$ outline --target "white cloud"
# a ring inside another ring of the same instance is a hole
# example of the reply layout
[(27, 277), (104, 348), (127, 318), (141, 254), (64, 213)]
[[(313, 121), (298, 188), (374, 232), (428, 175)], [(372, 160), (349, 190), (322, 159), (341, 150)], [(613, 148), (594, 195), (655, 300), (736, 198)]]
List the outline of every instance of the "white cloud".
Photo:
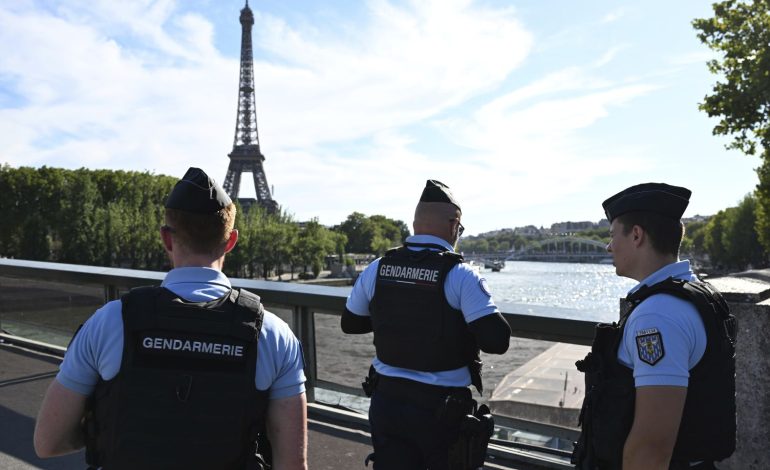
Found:
[[(13, 154), (3, 152), (2, 158), (14, 164), (56, 163), (67, 166), (98, 162), (110, 168), (130, 167), (177, 174), (189, 163), (211, 162), (212, 155), (225, 155), (229, 149), (236, 105), (237, 63), (220, 55), (212, 46), (212, 25), (200, 15), (175, 16), (175, 1), (115, 2), (104, 0), (70, 2), (53, 12), (33, 9), (0, 9), (1, 42), (20, 45), (0, 57), (0, 73), (13, 76), (17, 92), (27, 103), (21, 108), (2, 110), (6, 121), (31, 130), (4, 137), (14, 141)], [(260, 132), (266, 153), (311, 147), (319, 143), (365, 137), (380, 131), (416, 122), (499, 84), (525, 56), (532, 41), (509, 10), (484, 10), (464, 0), (430, 5), (419, 2), (401, 8), (382, 1), (370, 3), (367, 29), (348, 28), (353, 36), (340, 38), (332, 31), (296, 30), (278, 18), (256, 11), (255, 45), (277, 61), (256, 60), (255, 67)], [(67, 134), (74, 142), (48, 149), (39, 149), (36, 143), (43, 135)], [(83, 128), (105, 128), (99, 136), (82, 135)], [(232, 28), (238, 27), (234, 14)]]
[(626, 11), (622, 8), (619, 8), (610, 12), (603, 16), (599, 23), (603, 24), (610, 23), (617, 21), (626, 15)]
[[(296, 23), (262, 11), (253, 3), (256, 95), (260, 138), (269, 182), (276, 187), (276, 200), (302, 219), (319, 216), (324, 223), (338, 223), (353, 210), (383, 214), (410, 222), (414, 201), (427, 177), (450, 183), (463, 201), (472, 232), (506, 226), (513, 213), (563, 201), (625, 168), (644, 163), (642, 148), (604, 147), (581, 132), (609, 118), (612, 112), (656, 91), (654, 74), (620, 79), (609, 71), (626, 43), (608, 44), (598, 56), (562, 59), (528, 79), (514, 75), (535, 48), (534, 38), (512, 8), (494, 8), (466, 0), (409, 1), (405, 4), (370, 0), (362, 18), (341, 18), (342, 24)], [(189, 165), (201, 166), (223, 180), (234, 129), (238, 79), (238, 58), (223, 56), (212, 43), (217, 28), (239, 29), (235, 7), (227, 25), (213, 24), (205, 14), (179, 12), (181, 4), (170, 0), (149, 1), (74, 0), (53, 8), (33, 8), (33, 3), (0, 6), (0, 83), (21, 100), (0, 110), (0, 161), (20, 165), (136, 169), (180, 176)], [(454, 158), (420, 152), (416, 129), (428, 126), (458, 149)]]

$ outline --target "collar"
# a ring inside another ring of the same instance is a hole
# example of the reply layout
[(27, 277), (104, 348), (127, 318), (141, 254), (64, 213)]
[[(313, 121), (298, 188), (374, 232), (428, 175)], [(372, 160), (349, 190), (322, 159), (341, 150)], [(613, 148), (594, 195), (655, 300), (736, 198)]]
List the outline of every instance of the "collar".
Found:
[(204, 267), (183, 267), (173, 269), (166, 274), (161, 286), (171, 289), (173, 285), (194, 283), (219, 285), (227, 289), (231, 289), (231, 284), (228, 278), (220, 271), (216, 269)]
[(656, 271), (648, 276), (628, 292), (628, 295), (636, 291), (644, 285), (650, 286), (663, 281), (671, 277), (690, 281), (697, 279), (691, 268), (689, 259), (669, 264)]
[(414, 235), (407, 237), (406, 242), (411, 243), (435, 244), (443, 247), (450, 252), (454, 252), (453, 247), (445, 240), (441, 238), (431, 235), (421, 234), (419, 235)]

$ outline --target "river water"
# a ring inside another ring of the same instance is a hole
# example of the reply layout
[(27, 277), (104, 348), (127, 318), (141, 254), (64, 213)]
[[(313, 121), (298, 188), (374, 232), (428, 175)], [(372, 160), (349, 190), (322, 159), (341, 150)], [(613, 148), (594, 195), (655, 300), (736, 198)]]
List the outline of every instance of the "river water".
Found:
[(508, 261), (500, 272), (482, 270), (481, 274), (487, 281), (496, 304), (505, 312), (584, 320), (605, 321), (618, 320), (619, 298), (624, 297), (628, 290), (635, 285), (636, 281), (616, 276), (612, 264), (590, 264)]
[[(486, 279), (496, 303), (502, 312), (596, 321), (612, 321), (618, 319), (619, 300), (635, 285), (635, 281), (618, 277), (612, 265), (509, 261), (499, 273), (484, 269), (480, 273)], [(339, 327), (339, 318), (320, 314), (316, 318), (316, 334), (319, 378), (356, 387), (360, 382), (374, 354), (371, 335), (343, 335)], [(483, 400), (487, 399), (504, 376), (551, 347), (555, 343), (522, 338), (512, 338), (509, 350), (503, 355), (483, 354), (485, 391)], [(344, 399), (332, 394), (322, 394), (321, 400), (365, 410), (366, 404), (357, 399)]]

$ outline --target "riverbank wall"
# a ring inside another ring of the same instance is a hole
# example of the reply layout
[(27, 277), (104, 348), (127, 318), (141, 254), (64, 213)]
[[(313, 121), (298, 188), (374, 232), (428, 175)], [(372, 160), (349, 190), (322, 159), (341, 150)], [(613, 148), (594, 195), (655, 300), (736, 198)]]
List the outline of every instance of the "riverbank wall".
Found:
[(744, 470), (751, 469), (762, 470), (770, 468), (770, 383), (770, 270), (756, 270), (708, 280), (709, 282), (722, 292), (738, 322), (738, 328), (736, 352), (736, 397), (738, 430), (736, 450), (733, 456), (719, 464), (719, 469), (734, 470)]

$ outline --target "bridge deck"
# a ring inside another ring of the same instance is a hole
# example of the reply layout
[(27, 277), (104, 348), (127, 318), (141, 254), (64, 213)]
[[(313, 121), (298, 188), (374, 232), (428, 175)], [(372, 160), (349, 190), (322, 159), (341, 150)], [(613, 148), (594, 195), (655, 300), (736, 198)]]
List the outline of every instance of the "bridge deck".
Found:
[[(58, 458), (42, 460), (35, 455), (32, 444), (35, 417), (45, 391), (58, 370), (60, 358), (12, 345), (0, 343), (0, 468), (7, 470), (50, 469), (85, 469), (82, 452)], [(363, 460), (371, 451), (369, 434), (364, 426), (356, 426), (349, 423), (338, 422), (316, 413), (311, 409), (309, 413), (308, 453), (309, 469), (317, 470), (364, 469)], [(524, 465), (512, 467), (507, 461), (505, 466), (490, 463), (485, 469), (511, 469), (528, 470), (529, 466)]]
[[(0, 344), (0, 468), (8, 470), (47, 469), (85, 469), (82, 452), (62, 457), (44, 460), (36, 457), (32, 445), (32, 438), (35, 417), (45, 391), (58, 370), (59, 358), (10, 345)], [(351, 429), (345, 429), (332, 423), (320, 421), (311, 417), (309, 425), (309, 460), (313, 469), (332, 469), (363, 468), (363, 460), (370, 450), (367, 433)]]

